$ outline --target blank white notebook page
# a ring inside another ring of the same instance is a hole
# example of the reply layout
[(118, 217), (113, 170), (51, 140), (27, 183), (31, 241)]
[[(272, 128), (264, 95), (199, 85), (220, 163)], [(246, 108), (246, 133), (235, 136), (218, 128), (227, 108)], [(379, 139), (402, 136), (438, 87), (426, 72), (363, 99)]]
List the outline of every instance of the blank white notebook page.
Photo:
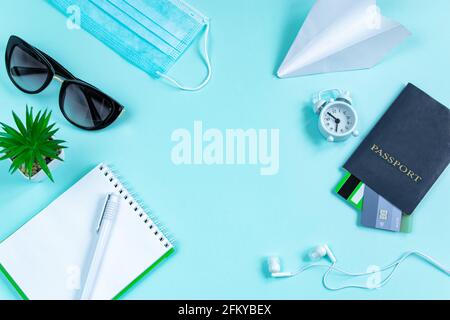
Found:
[(107, 194), (112, 193), (120, 194), (122, 199), (119, 210), (104, 257), (92, 296), (93, 299), (113, 299), (151, 266), (172, 249), (171, 244), (132, 196), (128, 192), (107, 166), (99, 165), (16, 232), (0, 244), (0, 262), (16, 283), (29, 299), (79, 299), (92, 250), (95, 231)]

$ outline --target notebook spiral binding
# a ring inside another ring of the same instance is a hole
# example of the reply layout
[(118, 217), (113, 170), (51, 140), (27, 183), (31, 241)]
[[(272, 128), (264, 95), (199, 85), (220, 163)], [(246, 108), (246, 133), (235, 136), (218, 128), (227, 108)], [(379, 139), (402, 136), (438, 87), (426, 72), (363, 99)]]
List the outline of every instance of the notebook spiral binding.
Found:
[(169, 235), (167, 228), (163, 227), (158, 219), (154, 216), (152, 212), (135, 193), (131, 192), (130, 187), (124, 179), (112, 165), (102, 164), (98, 166), (99, 171), (113, 184), (118, 193), (132, 208), (137, 217), (141, 219), (143, 223), (148, 224), (149, 229), (158, 239), (164, 246), (166, 248), (172, 247), (175, 241), (173, 237)]

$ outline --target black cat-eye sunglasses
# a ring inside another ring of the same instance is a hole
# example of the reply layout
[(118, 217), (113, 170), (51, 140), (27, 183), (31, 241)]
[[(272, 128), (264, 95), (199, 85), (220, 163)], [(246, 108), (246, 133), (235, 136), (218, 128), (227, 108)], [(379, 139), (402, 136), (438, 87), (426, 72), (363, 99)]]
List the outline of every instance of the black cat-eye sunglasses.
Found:
[(41, 92), (48, 87), (52, 80), (58, 80), (62, 85), (59, 96), (59, 102), (60, 108), (65, 118), (74, 125), (82, 129), (89, 130), (100, 130), (110, 125), (117, 119), (124, 109), (122, 105), (95, 87), (75, 77), (60, 64), (48, 55), (16, 36), (11, 36), (7, 46), (5, 59), (8, 76), (17, 88), (26, 93), (32, 94), (36, 94)]

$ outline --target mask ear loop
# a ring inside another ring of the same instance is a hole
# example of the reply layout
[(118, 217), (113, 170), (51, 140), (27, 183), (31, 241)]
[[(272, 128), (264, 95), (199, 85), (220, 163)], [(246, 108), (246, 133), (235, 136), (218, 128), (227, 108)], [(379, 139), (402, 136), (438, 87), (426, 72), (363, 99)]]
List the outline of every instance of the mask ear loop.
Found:
[(176, 87), (184, 91), (192, 91), (190, 92), (198, 91), (204, 88), (209, 82), (211, 78), (212, 74), (212, 70), (211, 63), (208, 51), (208, 44), (210, 28), (210, 24), (208, 21), (205, 26), (206, 26), (204, 37), (203, 59), (206, 64), (207, 68), (207, 75), (205, 79), (199, 86), (195, 87), (187, 87), (182, 85), (177, 81), (171, 77), (158, 71), (157, 70), (157, 74), (171, 83)]

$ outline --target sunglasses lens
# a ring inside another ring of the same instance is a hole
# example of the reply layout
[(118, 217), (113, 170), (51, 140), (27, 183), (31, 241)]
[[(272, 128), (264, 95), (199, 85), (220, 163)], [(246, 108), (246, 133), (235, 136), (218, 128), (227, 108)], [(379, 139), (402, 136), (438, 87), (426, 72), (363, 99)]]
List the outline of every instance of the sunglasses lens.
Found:
[(16, 85), (25, 90), (31, 92), (39, 91), (43, 87), (51, 73), (51, 72), (45, 63), (41, 59), (41, 58), (31, 51), (21, 47), (22, 46), (16, 46), (11, 53), (10, 65), (8, 70)]
[(96, 90), (79, 84), (69, 84), (66, 88), (62, 103), (62, 106), (66, 117), (76, 124), (87, 129), (94, 129), (102, 126), (109, 117), (113, 114), (114, 108), (113, 102), (107, 97)]

